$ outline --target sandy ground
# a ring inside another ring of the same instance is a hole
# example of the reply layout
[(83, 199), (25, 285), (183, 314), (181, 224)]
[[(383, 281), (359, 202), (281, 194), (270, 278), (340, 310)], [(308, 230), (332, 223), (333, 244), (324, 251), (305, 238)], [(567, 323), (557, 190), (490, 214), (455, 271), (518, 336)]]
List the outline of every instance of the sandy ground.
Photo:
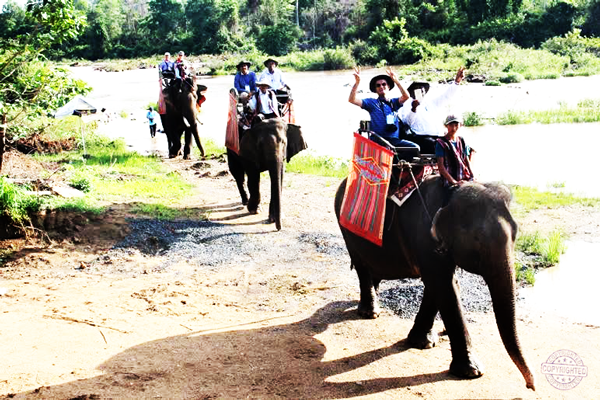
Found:
[[(301, 262), (289, 264), (277, 261), (277, 255), (258, 253), (245, 262), (233, 262), (214, 269), (182, 262), (165, 271), (155, 269), (162, 257), (134, 253), (119, 262), (103, 258), (109, 248), (127, 235), (127, 205), (115, 205), (105, 217), (93, 221), (75, 236), (53, 241), (49, 247), (38, 242), (6, 241), (0, 244), (20, 251), (0, 268), (1, 284), (7, 293), (0, 297), (0, 340), (2, 347), (0, 398), (183, 398), (206, 399), (229, 398), (303, 398), (534, 399), (597, 399), (600, 392), (600, 328), (519, 307), (518, 328), (525, 355), (536, 377), (536, 392), (526, 389), (524, 380), (505, 352), (492, 314), (472, 313), (467, 315), (475, 353), (486, 367), (486, 375), (476, 380), (459, 380), (448, 374), (451, 346), (443, 334), (438, 346), (429, 350), (408, 349), (403, 342), (413, 323), (385, 311), (377, 320), (360, 320), (357, 316), (358, 283), (344, 255), (341, 259), (310, 249), (303, 256), (324, 266), (316, 273), (307, 270)], [(200, 209), (214, 222), (232, 227), (236, 233), (269, 241), (278, 249), (290, 235), (312, 232), (340, 235), (333, 211), (333, 197), (339, 180), (286, 173), (283, 230), (277, 233), (273, 225), (265, 224), (268, 200), (268, 179), (263, 179), (264, 207), (260, 215), (249, 215), (240, 204), (235, 184), (222, 163), (213, 163), (209, 174), (202, 175), (189, 168), (195, 161), (164, 160), (197, 186), (195, 195), (174, 206)], [(575, 352), (588, 370), (577, 386), (563, 391), (551, 385), (541, 369), (554, 352), (565, 349)], [(561, 216), (538, 213), (534, 223), (570, 225), (575, 236), (600, 238), (599, 229), (581, 228), (573, 220), (584, 218), (600, 221), (599, 215), (573, 209)], [(438, 320), (434, 329), (443, 333), (443, 324)]]

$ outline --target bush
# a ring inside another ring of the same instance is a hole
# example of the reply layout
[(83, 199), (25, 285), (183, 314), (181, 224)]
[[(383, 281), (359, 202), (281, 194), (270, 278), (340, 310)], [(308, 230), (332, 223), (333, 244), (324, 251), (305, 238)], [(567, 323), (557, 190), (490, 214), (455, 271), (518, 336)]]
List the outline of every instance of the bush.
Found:
[(69, 184), (72, 187), (86, 193), (91, 191), (93, 188), (93, 186), (89, 177), (80, 175), (72, 178), (71, 179)]
[(465, 112), (463, 116), (463, 120), (464, 126), (479, 126), (483, 125), (483, 122), (481, 117), (478, 113), (474, 112)]
[(391, 21), (386, 20), (372, 32), (369, 38), (369, 42), (378, 49), (378, 59), (385, 59), (391, 64), (412, 64), (432, 55), (433, 51), (433, 46), (426, 41), (419, 38), (409, 37), (407, 30), (405, 29), (406, 21), (404, 18), (400, 19), (396, 18)]
[(512, 72), (500, 77), (499, 80), (503, 83), (518, 83), (523, 81), (524, 79), (523, 75), (520, 74), (516, 72)]
[(486, 80), (484, 85), (487, 86), (501, 86), (501, 83), (499, 81), (495, 80)]
[(25, 222), (29, 220), (29, 213), (34, 212), (40, 209), (41, 203), (39, 197), (29, 195), (24, 193), (24, 190), (5, 180), (5, 177), (0, 177), (0, 215), (4, 215), (9, 217), (14, 222), (21, 225)]
[(377, 47), (370, 45), (362, 40), (358, 39), (350, 45), (350, 50), (354, 59), (355, 59), (358, 64), (365, 65), (375, 65), (378, 61), (378, 51)]
[(268, 54), (276, 56), (281, 56), (287, 54), (294, 49), (296, 42), (301, 36), (301, 32), (298, 27), (291, 23), (280, 23), (273, 26), (268, 26), (262, 29), (257, 40), (257, 45), (260, 50)]
[(335, 70), (352, 68), (355, 64), (355, 61), (349, 49), (345, 48), (338, 47), (335, 49), (329, 49), (325, 50), (323, 60), (324, 58), (324, 70)]

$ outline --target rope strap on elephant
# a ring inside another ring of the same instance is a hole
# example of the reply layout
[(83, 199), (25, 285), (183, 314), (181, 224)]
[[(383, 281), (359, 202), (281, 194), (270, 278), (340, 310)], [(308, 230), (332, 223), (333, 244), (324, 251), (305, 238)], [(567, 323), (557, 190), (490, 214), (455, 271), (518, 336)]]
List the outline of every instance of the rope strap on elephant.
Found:
[(340, 213), (340, 225), (352, 232), (380, 246), (382, 245), (382, 240), (386, 207), (386, 202), (390, 181), (393, 159), (393, 152), (355, 132), (354, 137), (354, 148), (350, 174), (348, 178)]

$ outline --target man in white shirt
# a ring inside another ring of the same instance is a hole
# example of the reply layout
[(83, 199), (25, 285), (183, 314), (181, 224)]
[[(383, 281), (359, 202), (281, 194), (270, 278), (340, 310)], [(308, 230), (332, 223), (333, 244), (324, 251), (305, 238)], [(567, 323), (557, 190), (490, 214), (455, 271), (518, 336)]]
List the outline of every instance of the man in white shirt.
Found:
[(253, 125), (265, 119), (267, 119), (279, 117), (278, 105), (275, 93), (274, 91), (270, 89), (270, 82), (259, 80), (256, 84), (258, 91), (254, 93), (249, 102), (249, 107), (252, 113), (252, 123)]
[(261, 74), (258, 79), (259, 81), (268, 83), (271, 89), (276, 91), (280, 90), (289, 89), (289, 87), (284, 81), (282, 73), (280, 69), (276, 68), (278, 66), (278, 62), (276, 60), (269, 58), (264, 63), (266, 68)]
[(405, 102), (399, 113), (401, 121), (410, 128), (414, 135), (409, 135), (406, 139), (416, 143), (421, 147), (421, 154), (434, 154), (435, 150), (435, 138), (444, 136), (445, 133), (443, 123), (444, 115), (449, 113), (446, 108), (458, 91), (458, 87), (464, 76), (464, 67), (460, 67), (455, 78), (442, 93), (436, 96), (426, 96), (421, 99), (415, 93), (411, 93), (412, 98)]

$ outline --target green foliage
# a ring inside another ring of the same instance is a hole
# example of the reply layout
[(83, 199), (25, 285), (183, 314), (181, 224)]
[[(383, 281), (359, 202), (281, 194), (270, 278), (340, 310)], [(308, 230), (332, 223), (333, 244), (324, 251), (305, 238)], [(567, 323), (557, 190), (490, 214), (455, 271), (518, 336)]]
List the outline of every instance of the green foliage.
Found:
[(599, 39), (600, 35), (600, 0), (590, 0), (587, 8), (585, 11), (585, 21), (582, 27), (582, 33), (586, 36), (593, 36)]
[(318, 156), (308, 152), (303, 152), (292, 159), (290, 163), (286, 165), (286, 170), (290, 172), (303, 173), (307, 174), (331, 177), (343, 178), (347, 176), (349, 168), (347, 160), (340, 159), (326, 156)]
[(571, 108), (564, 106), (558, 109), (548, 110), (516, 111), (510, 111), (500, 114), (496, 118), (497, 125), (510, 125), (536, 123), (548, 124), (565, 123), (600, 122), (600, 108), (599, 106), (600, 100), (588, 99), (579, 102), (576, 108)]
[(83, 174), (79, 173), (81, 174), (76, 174), (72, 177), (71, 178), (69, 184), (74, 188), (87, 193), (91, 191), (93, 187), (90, 177), (85, 174)]
[(589, 207), (596, 207), (600, 206), (600, 199), (594, 198), (577, 197), (571, 194), (546, 192), (541, 192), (534, 188), (519, 186), (512, 186), (511, 188), (515, 199), (514, 206), (515, 210), (521, 212), (529, 212), (529, 211), (542, 208), (547, 209), (552, 209), (574, 205), (579, 205)]
[(369, 43), (378, 49), (378, 58), (385, 59), (391, 64), (411, 64), (430, 56), (432, 53), (432, 46), (425, 40), (409, 36), (408, 32), (405, 27), (406, 23), (406, 18), (399, 19), (395, 18), (391, 21), (386, 20), (372, 32), (369, 38)]
[(296, 42), (302, 33), (296, 26), (291, 23), (278, 23), (277, 25), (267, 26), (262, 29), (258, 37), (257, 44), (258, 48), (265, 53), (277, 56), (285, 55), (294, 49)]
[(551, 267), (559, 263), (560, 257), (564, 252), (566, 248), (564, 242), (565, 236), (559, 231), (553, 231), (547, 236), (542, 236), (538, 231), (531, 233), (522, 233), (518, 236), (516, 244), (517, 260), (515, 267), (517, 275), (517, 281), (525, 281), (532, 286), (535, 281), (535, 269)]
[(29, 220), (28, 213), (36, 211), (40, 208), (41, 204), (39, 197), (33, 196), (25, 193), (25, 190), (20, 188), (9, 182), (4, 177), (0, 177), (0, 214), (8, 217), (15, 223), (22, 225)]
[(185, 208), (175, 208), (166, 206), (162, 204), (152, 204), (138, 203), (133, 208), (132, 212), (161, 220), (189, 219), (202, 220), (207, 220), (207, 215), (196, 210)]
[(350, 50), (354, 58), (358, 64), (363, 65), (375, 65), (378, 61), (378, 49), (364, 41), (359, 39), (350, 44)]
[(501, 82), (500, 82), (496, 80), (486, 80), (484, 84), (486, 85), (484, 86), (500, 86), (502, 85)]
[(499, 77), (500, 82), (505, 84), (512, 83), (518, 83), (523, 81), (524, 79), (523, 75), (517, 72), (513, 72), (505, 74)]
[(210, 54), (216, 54), (228, 51), (233, 51), (242, 45), (243, 40), (238, 29), (239, 19), (239, 3), (235, 0), (200, 0), (192, 2), (187, 2), (185, 9), (185, 18), (190, 21), (194, 21), (194, 23), (189, 25), (190, 37), (187, 45), (197, 52), (202, 52)]
[(482, 117), (476, 112), (465, 112), (463, 116), (463, 122), (464, 126), (479, 126), (483, 125)]
[(351, 68), (356, 64), (349, 49), (339, 47), (335, 49), (326, 49), (324, 52), (324, 64), (323, 66), (325, 70), (332, 70), (347, 69)]

